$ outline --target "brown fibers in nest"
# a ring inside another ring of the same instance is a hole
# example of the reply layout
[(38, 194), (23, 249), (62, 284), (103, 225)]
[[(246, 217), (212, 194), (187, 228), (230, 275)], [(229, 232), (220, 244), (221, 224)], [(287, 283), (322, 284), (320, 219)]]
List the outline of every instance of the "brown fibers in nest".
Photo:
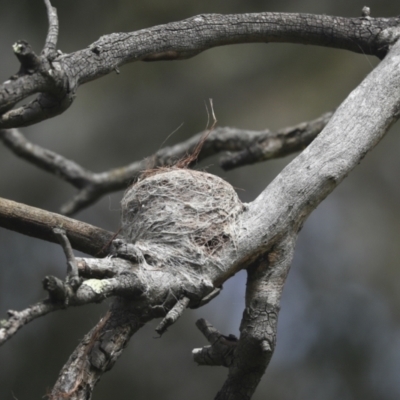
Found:
[(203, 267), (210, 266), (219, 267), (217, 253), (225, 245), (234, 245), (236, 240), (235, 231), (235, 223), (239, 214), (243, 211), (244, 207), (232, 186), (221, 178), (204, 172), (178, 168), (163, 168), (139, 181), (129, 188), (122, 201), (122, 234), (126, 240), (134, 244), (140, 264), (147, 268), (169, 268), (173, 271), (198, 274)]

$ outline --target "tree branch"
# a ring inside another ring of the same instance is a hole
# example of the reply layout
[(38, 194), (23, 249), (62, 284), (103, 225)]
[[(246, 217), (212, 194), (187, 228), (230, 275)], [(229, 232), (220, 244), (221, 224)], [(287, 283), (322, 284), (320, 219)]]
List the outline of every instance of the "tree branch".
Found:
[(58, 19), (57, 12), (56, 8), (52, 7), (50, 0), (44, 0), (47, 10), (49, 26), (45, 44), (41, 55), (50, 61), (54, 59), (57, 55), (57, 49), (56, 49), (58, 37), (59, 25)]
[[(235, 258), (236, 268), (240, 269), (243, 262), (249, 262), (252, 257), (257, 257), (279, 241), (290, 231), (299, 230), (308, 216), (384, 136), (394, 122), (398, 120), (400, 113), (400, 99), (397, 89), (400, 85), (400, 42), (397, 42), (385, 58), (343, 102), (323, 130), (311, 144), (285, 168), (274, 180), (248, 207), (248, 211), (241, 216), (242, 232), (236, 248), (227, 252), (222, 258), (221, 263), (229, 266), (229, 260)], [(220, 279), (224, 279), (224, 273), (212, 280), (216, 287)], [(232, 275), (232, 270), (224, 272)]]
[(282, 129), (276, 132), (270, 132), (265, 139), (256, 141), (240, 151), (234, 154), (230, 154), (222, 158), (220, 162), (221, 167), (226, 170), (230, 170), (241, 166), (264, 161), (275, 158), (283, 157), (306, 148), (324, 128), (331, 118), (333, 113), (329, 112), (314, 120), (308, 122), (304, 122), (295, 126)]
[[(58, 19), (56, 9), (52, 7), (49, 0), (44, 0), (47, 9), (49, 24), (48, 32), (45, 44), (40, 57), (36, 56), (29, 44), (24, 41), (19, 41), (13, 45), (14, 52), (21, 64), (20, 71), (0, 86), (0, 127), (6, 128), (27, 126), (55, 116), (66, 110), (72, 104), (76, 88), (68, 78), (65, 72), (52, 65), (52, 61), (57, 57), (56, 47), (58, 35)], [(35, 93), (39, 93), (36, 99), (17, 109), (11, 110), (16, 103)]]
[[(224, 15), (212, 14), (196, 16), (188, 19), (130, 33), (116, 33), (104, 36), (87, 48), (67, 55), (58, 55), (51, 63), (50, 68), (41, 68), (41, 74), (47, 75), (45, 88), (38, 82), (33, 81), (26, 90), (20, 79), (16, 80), (10, 94), (4, 85), (0, 89), (0, 110), (7, 110), (16, 103), (15, 98), (21, 99), (39, 91), (46, 92), (40, 99), (14, 111), (9, 111), (0, 118), (0, 128), (9, 128), (29, 125), (61, 113), (72, 103), (77, 87), (81, 84), (98, 78), (112, 72), (121, 65), (135, 61), (151, 61), (187, 59), (215, 46), (243, 43), (260, 43), (283, 42), (308, 44), (345, 49), (359, 53), (370, 54), (383, 58), (390, 47), (399, 37), (399, 18), (372, 18), (363, 16), (359, 18), (347, 18), (305, 14), (261, 13), (257, 14)], [(55, 47), (55, 22), (53, 14), (50, 24), (47, 46)]]
[(63, 304), (55, 304), (48, 300), (44, 300), (33, 305), (24, 310), (20, 311), (9, 310), (8, 312), (9, 320), (0, 320), (0, 346), (8, 340), (20, 329), (25, 325), (37, 318), (45, 315), (53, 311), (63, 308)]
[(286, 278), (289, 271), (293, 256), (296, 239), (296, 234), (284, 239), (267, 254), (259, 259), (247, 269), (248, 275), (246, 294), (246, 305), (240, 329), (241, 335), (235, 347), (233, 356), (229, 365), (229, 372), (228, 377), (221, 390), (216, 396), (216, 400), (246, 400), (251, 398), (269, 363), (275, 348), (278, 315), (280, 307), (280, 300)]
[(0, 198), (0, 226), (7, 229), (54, 243), (59, 243), (53, 232), (53, 228), (61, 228), (66, 231), (71, 242), (72, 247), (78, 250), (96, 257), (102, 257), (108, 254), (108, 248), (115, 234), (97, 227), (53, 213), (9, 200)]
[(78, 61), (76, 78), (80, 84), (89, 81), (114, 71), (115, 67), (134, 61), (153, 61), (187, 59), (213, 47), (243, 43), (261, 43), (282, 42), (308, 44), (345, 49), (351, 51), (383, 57), (386, 53), (388, 46), (394, 43), (398, 37), (389, 34), (390, 29), (399, 26), (399, 18), (348, 18), (305, 14), (263, 13), (253, 14), (223, 15), (215, 14), (203, 14), (188, 19), (130, 33), (116, 33), (102, 37), (86, 49), (59, 58), (60, 65), (67, 69)]
[(196, 323), (196, 325), (210, 344), (201, 348), (197, 348), (192, 351), (194, 361), (200, 365), (217, 366), (223, 366), (227, 367), (231, 366), (234, 360), (236, 348), (239, 340), (233, 335), (225, 336), (222, 334), (207, 321), (203, 319), (199, 319)]
[[(146, 281), (137, 269), (137, 265), (125, 260), (117, 259), (94, 259), (74, 258), (70, 246), (63, 243), (63, 247), (67, 247), (66, 256), (68, 261), (73, 257), (77, 275), (72, 275), (68, 269), (65, 281), (52, 276), (46, 276), (43, 281), (43, 288), (49, 293), (49, 298), (20, 311), (8, 311), (9, 319), (0, 321), (0, 345), (7, 341), (22, 327), (35, 319), (54, 311), (72, 306), (80, 306), (92, 303), (98, 303), (112, 296), (122, 296), (134, 300), (140, 297), (145, 292)], [(160, 299), (152, 299), (157, 302), (163, 301), (164, 292), (159, 290)]]
[(66, 400), (64, 399), (85, 400), (90, 399), (94, 386), (105, 372), (111, 368), (122, 353), (132, 335), (136, 332), (147, 322), (153, 317), (144, 314), (142, 309), (136, 307), (131, 302), (119, 299), (113, 303), (110, 310), (103, 318), (83, 339), (64, 366), (49, 396), (49, 400)]
[[(129, 183), (134, 183), (145, 169), (174, 165), (179, 160), (192, 153), (204, 135), (204, 132), (198, 133), (191, 138), (181, 143), (161, 149), (146, 160), (136, 162), (101, 173), (94, 173), (86, 169), (58, 154), (34, 144), (26, 139), (17, 129), (10, 130), (0, 130), (0, 140), (17, 155), (44, 170), (60, 177), (80, 190), (74, 198), (62, 206), (61, 210), (63, 214), (70, 215), (92, 204), (105, 194), (126, 188)], [(333, 113), (327, 113), (312, 121), (304, 122), (293, 127), (281, 129), (277, 132), (266, 131), (251, 131), (225, 127), (217, 128), (210, 133), (203, 145), (197, 161), (200, 161), (219, 152), (230, 151), (236, 152), (221, 159), (221, 166), (227, 170), (244, 165), (284, 156), (304, 149), (319, 133), (330, 119)]]

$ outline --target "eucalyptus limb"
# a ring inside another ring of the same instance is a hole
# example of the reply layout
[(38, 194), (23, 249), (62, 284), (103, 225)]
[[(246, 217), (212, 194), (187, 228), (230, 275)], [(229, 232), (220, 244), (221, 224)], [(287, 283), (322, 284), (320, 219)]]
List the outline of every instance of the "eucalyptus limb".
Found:
[[(0, 118), (0, 128), (5, 129), (30, 125), (54, 116), (66, 110), (72, 103), (79, 85), (101, 77), (114, 71), (124, 64), (136, 61), (180, 60), (190, 58), (210, 48), (225, 45), (244, 43), (262, 43), (281, 42), (309, 44), (350, 50), (383, 58), (399, 36), (399, 18), (374, 18), (364, 15), (359, 18), (346, 18), (322, 15), (302, 14), (264, 13), (230, 15), (204, 14), (184, 20), (129, 33), (115, 33), (104, 36), (85, 49), (68, 54), (54, 54), (57, 34), (57, 24), (55, 11), (46, 0), (49, 16), (50, 26), (43, 57), (31, 73), (34, 78), (30, 79), (25, 73), (17, 74), (16, 78), (5, 82), (0, 88), (0, 109), (4, 113)], [(31, 93), (42, 93), (34, 101), (15, 110), (10, 110), (18, 101), (27, 98)]]

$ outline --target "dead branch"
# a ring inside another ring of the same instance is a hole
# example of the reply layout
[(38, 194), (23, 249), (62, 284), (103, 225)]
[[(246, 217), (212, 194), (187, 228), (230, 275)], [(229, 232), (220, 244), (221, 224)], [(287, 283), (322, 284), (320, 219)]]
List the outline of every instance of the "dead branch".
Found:
[[(92, 172), (58, 154), (34, 144), (26, 139), (23, 134), (16, 129), (10, 130), (0, 130), (0, 138), (6, 146), (18, 156), (46, 171), (52, 173), (76, 187), (79, 191), (75, 197), (61, 208), (62, 214), (71, 215), (95, 202), (105, 194), (126, 188), (128, 184), (135, 183), (142, 171), (146, 169), (174, 165), (177, 161), (193, 153), (205, 132), (198, 133), (191, 138), (181, 143), (161, 149), (148, 159), (143, 161), (139, 161), (107, 171), (99, 173)], [(317, 119), (273, 132), (269, 130), (259, 131), (251, 131), (225, 127), (217, 128), (211, 132), (205, 141), (197, 159), (199, 161), (218, 153), (227, 151), (233, 152), (221, 159), (221, 167), (227, 170), (248, 164), (285, 156), (302, 150), (319, 134), (331, 117), (333, 113), (326, 113)]]
[(58, 378), (49, 396), (50, 400), (63, 400), (67, 399), (80, 400), (85, 400), (90, 399), (94, 387), (103, 374), (103, 373), (112, 368), (126, 346), (131, 336), (136, 332), (147, 322), (152, 319), (151, 315), (146, 315), (141, 308), (133, 304), (122, 299), (118, 299), (113, 304), (110, 310), (89, 333), (85, 336), (62, 369)]
[(264, 161), (275, 158), (283, 157), (305, 149), (323, 129), (332, 117), (333, 113), (329, 112), (314, 120), (308, 122), (304, 122), (295, 126), (282, 129), (276, 132), (269, 133), (265, 139), (258, 140), (234, 154), (230, 154), (222, 158), (220, 162), (221, 167), (226, 170), (230, 170), (242, 166)]
[(108, 254), (108, 248), (114, 236), (113, 233), (91, 225), (40, 209), (6, 199), (0, 198), (0, 226), (23, 234), (58, 244), (58, 241), (53, 232), (53, 228), (61, 228), (66, 231), (71, 242), (72, 247), (78, 250), (93, 256), (101, 257)]
[(277, 323), (280, 306), (280, 300), (288, 272), (290, 268), (293, 256), (296, 237), (285, 238), (281, 243), (273, 247), (269, 253), (261, 257), (247, 269), (248, 275), (246, 291), (246, 306), (240, 328), (240, 337), (234, 348), (234, 353), (230, 360), (228, 377), (222, 388), (215, 398), (219, 400), (243, 400), (251, 398), (271, 359), (276, 343)]
[[(39, 64), (33, 72), (34, 79), (27, 79), (26, 74), (17, 74), (15, 79), (6, 81), (0, 88), (0, 110), (4, 111), (0, 119), (0, 128), (5, 129), (30, 125), (59, 114), (66, 110), (74, 99), (78, 86), (112, 72), (126, 63), (137, 61), (177, 60), (190, 58), (206, 50), (217, 46), (242, 43), (257, 43), (283, 42), (309, 44), (345, 49), (359, 53), (370, 54), (383, 58), (398, 37), (399, 18), (373, 18), (369, 17), (353, 18), (334, 17), (322, 15), (271, 13), (233, 15), (203, 14), (188, 19), (130, 33), (115, 33), (102, 37), (87, 48), (67, 55), (58, 55), (53, 60), (56, 34), (54, 14), (50, 22), (49, 35), (46, 44), (52, 46), (51, 55), (41, 57)], [(10, 110), (16, 103), (34, 93), (41, 93), (36, 99), (27, 105), (14, 110)]]
[(52, 7), (50, 0), (44, 0), (47, 10), (49, 26), (45, 44), (42, 52), (42, 56), (51, 61), (57, 56), (57, 49), (56, 49), (58, 37), (59, 25), (58, 19), (57, 12), (56, 8)]
[[(242, 322), (240, 339), (233, 347), (234, 358), (221, 356), (218, 362), (229, 367), (228, 378), (216, 399), (250, 399), (267, 366), (275, 346), (276, 326), (280, 297), (291, 262), (296, 236), (307, 217), (381, 139), (400, 115), (400, 101), (397, 90), (400, 85), (400, 43), (393, 44), (399, 36), (398, 19), (372, 20), (365, 9), (363, 18), (349, 20), (323, 16), (264, 14), (237, 16), (204, 16), (131, 34), (116, 34), (104, 37), (80, 54), (88, 63), (80, 64), (79, 72), (70, 76), (72, 87), (108, 73), (112, 65), (108, 64), (111, 52), (115, 60), (112, 69), (135, 58), (144, 61), (187, 58), (215, 45), (255, 41), (284, 40), (353, 49), (361, 44), (380, 57), (391, 47), (385, 58), (345, 100), (316, 139), (278, 175), (276, 179), (249, 205), (242, 204), (233, 189), (225, 182), (209, 174), (175, 168), (166, 168), (156, 171), (131, 187), (122, 201), (122, 237), (126, 244), (119, 242), (114, 246), (115, 258), (77, 259), (77, 268), (84, 281), (75, 289), (56, 280), (46, 280), (46, 287), (55, 302), (63, 305), (81, 301), (98, 301), (107, 296), (119, 296), (106, 316), (81, 342), (64, 367), (50, 395), (51, 399), (89, 399), (96, 383), (103, 373), (113, 366), (132, 334), (152, 318), (167, 317), (164, 321), (174, 321), (186, 306), (196, 306), (217, 292), (222, 283), (241, 269), (248, 269), (246, 308)], [(12, 228), (47, 240), (54, 227), (64, 228), (73, 246), (92, 251), (109, 238), (110, 233), (49, 213), (1, 200), (0, 210), (9, 210), (0, 215), (1, 224)], [(57, 57), (52, 64), (55, 70), (65, 71), (74, 56)], [(22, 78), (32, 69), (43, 76), (41, 64), (23, 62)], [(20, 114), (25, 124), (47, 115), (34, 112), (30, 115)], [(219, 333), (206, 326), (207, 337), (218, 337)], [(145, 35), (150, 33), (153, 44), (151, 53)], [(59, 86), (59, 94), (69, 96), (64, 87)], [(112, 53), (116, 39), (122, 47)], [(0, 124), (14, 114), (8, 110)], [(74, 259), (69, 246), (66, 251), (69, 259)], [(94, 244), (88, 243), (89, 232)], [(137, 37), (143, 41), (138, 47)]]

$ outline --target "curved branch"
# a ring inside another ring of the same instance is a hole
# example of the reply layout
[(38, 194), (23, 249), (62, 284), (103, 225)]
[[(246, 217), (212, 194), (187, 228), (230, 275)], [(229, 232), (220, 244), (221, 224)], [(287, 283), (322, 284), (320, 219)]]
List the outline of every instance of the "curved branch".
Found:
[(259, 13), (255, 14), (221, 15), (217, 14), (203, 14), (188, 19), (130, 33), (116, 33), (102, 37), (86, 49), (58, 58), (63, 69), (71, 70), (72, 64), (77, 72), (75, 78), (80, 84), (100, 77), (114, 71), (116, 67), (134, 61), (178, 60), (190, 58), (210, 48), (225, 45), (245, 43), (261, 43), (282, 42), (306, 44), (337, 48), (383, 57), (386, 53), (389, 45), (393, 44), (398, 37), (398, 32), (394, 35), (385, 31), (399, 26), (400, 18), (348, 18), (308, 14)]
[(0, 114), (4, 114), (4, 113), (12, 108), (15, 104), (29, 96), (38, 92), (46, 90), (48, 86), (48, 82), (45, 77), (38, 73), (32, 73), (34, 74), (21, 76), (16, 79), (10, 79), (6, 81), (0, 85)]
[[(71, 215), (95, 202), (104, 195), (111, 192), (124, 189), (130, 184), (136, 181), (142, 172), (147, 169), (173, 165), (181, 159), (192, 153), (204, 135), (204, 132), (199, 133), (187, 140), (176, 145), (163, 148), (146, 160), (139, 161), (101, 173), (95, 173), (85, 169), (74, 162), (56, 153), (29, 142), (16, 128), (11, 130), (0, 130), (0, 140), (17, 155), (42, 169), (58, 176), (80, 190), (74, 198), (62, 206), (61, 212), (66, 215)], [(284, 156), (304, 149), (319, 133), (330, 119), (333, 113), (327, 113), (312, 121), (306, 122), (274, 132), (268, 130), (260, 131), (251, 131), (226, 127), (220, 127), (213, 130), (204, 142), (197, 162), (215, 154), (226, 151), (235, 152), (221, 159), (221, 167), (227, 170), (244, 165)]]
[[(60, 92), (56, 102), (51, 106), (51, 110), (43, 106), (32, 109), (20, 108), (17, 113), (18, 119), (14, 113), (0, 118), (0, 128), (9, 128), (29, 125), (63, 112), (73, 100), (76, 89), (81, 84), (98, 78), (116, 70), (121, 65), (136, 61), (151, 61), (187, 59), (211, 48), (224, 45), (244, 43), (260, 43), (283, 42), (309, 44), (344, 49), (360, 53), (375, 55), (383, 59), (389, 48), (398, 39), (400, 18), (373, 18), (364, 16), (359, 18), (346, 18), (321, 15), (272, 13), (227, 15), (209, 14), (199, 15), (188, 19), (130, 33), (116, 33), (104, 36), (87, 48), (67, 55), (59, 55), (50, 63), (46, 60), (43, 64), (42, 73), (46, 73)], [(10, 104), (14, 105), (16, 98), (25, 98), (30, 94), (40, 91), (38, 82), (31, 83), (28, 91), (17, 78), (14, 89), (10, 95), (4, 87), (0, 87), (0, 110), (8, 110)], [(53, 15), (46, 46), (55, 47), (55, 27)], [(45, 91), (50, 94), (53, 89), (48, 86)]]
[(27, 140), (23, 134), (15, 128), (10, 130), (0, 130), (0, 140), (15, 154), (42, 169), (53, 174), (70, 183), (77, 188), (81, 188), (87, 186), (93, 179), (93, 173), (83, 168), (74, 162), (52, 151), (43, 148)]
[[(27, 104), (15, 109), (9, 111), (0, 116), (0, 129), (6, 129), (14, 127), (25, 127), (40, 122), (58, 115), (62, 113), (69, 108), (73, 101), (74, 97), (74, 93), (65, 89), (61, 89), (57, 95), (51, 92), (54, 87), (47, 85), (44, 91), (49, 91), (49, 93), (41, 93), (33, 100)], [(32, 93), (36, 93), (40, 90), (36, 86), (32, 92)]]
[(41, 54), (47, 59), (51, 60), (55, 58), (57, 54), (56, 48), (57, 44), (59, 27), (57, 12), (56, 8), (52, 7), (50, 0), (44, 0), (47, 10), (49, 26), (45, 44)]

